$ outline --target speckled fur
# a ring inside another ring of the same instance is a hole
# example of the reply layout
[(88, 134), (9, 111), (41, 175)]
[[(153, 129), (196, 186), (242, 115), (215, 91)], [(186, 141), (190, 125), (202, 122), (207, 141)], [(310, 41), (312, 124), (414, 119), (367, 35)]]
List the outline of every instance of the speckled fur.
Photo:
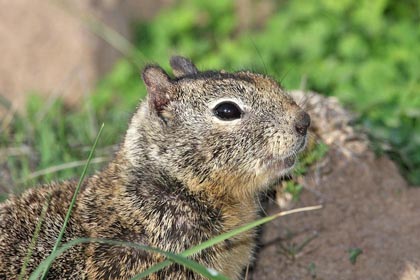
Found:
[[(304, 146), (305, 136), (296, 132), (295, 126), (302, 114), (301, 110), (273, 79), (263, 75), (246, 72), (229, 73), (223, 72), (200, 72), (189, 60), (179, 57), (175, 57), (170, 61), (176, 77), (171, 79), (159, 66), (147, 66), (143, 72), (143, 76), (149, 96), (139, 106), (131, 121), (124, 141), (114, 160), (101, 172), (87, 179), (79, 195), (63, 240), (68, 241), (77, 237), (89, 237), (128, 241), (151, 246), (178, 253), (222, 233), (247, 223), (257, 218), (257, 194), (281, 178), (291, 168), (280, 165), (270, 165), (270, 160), (284, 158), (297, 153)], [(49, 254), (57, 236), (76, 185), (74, 180), (35, 188), (0, 205), (0, 279), (14, 279), (19, 273), (44, 203), (50, 197), (49, 209), (42, 225), (40, 236), (28, 266), (29, 274)], [(91, 243), (74, 247), (55, 261), (48, 274), (48, 279), (129, 279), (153, 264), (163, 260), (162, 256), (126, 247)], [(193, 256), (194, 260), (219, 271), (232, 279), (239, 279), (242, 271), (251, 260), (254, 243), (255, 232), (250, 230)], [(223, 99), (235, 100), (244, 110), (242, 119), (229, 122), (221, 121), (214, 116), (211, 106)], [(151, 279), (203, 279), (199, 276), (180, 266), (174, 264), (148, 277)]]

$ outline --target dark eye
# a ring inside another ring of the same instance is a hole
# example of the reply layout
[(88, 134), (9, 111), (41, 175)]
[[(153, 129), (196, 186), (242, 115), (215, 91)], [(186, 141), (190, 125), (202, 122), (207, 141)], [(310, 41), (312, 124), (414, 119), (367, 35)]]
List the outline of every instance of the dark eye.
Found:
[(213, 110), (214, 114), (220, 119), (226, 121), (234, 120), (237, 119), (241, 118), (242, 114), (242, 112), (238, 105), (233, 102), (227, 101), (226, 102), (222, 102), (217, 105)]

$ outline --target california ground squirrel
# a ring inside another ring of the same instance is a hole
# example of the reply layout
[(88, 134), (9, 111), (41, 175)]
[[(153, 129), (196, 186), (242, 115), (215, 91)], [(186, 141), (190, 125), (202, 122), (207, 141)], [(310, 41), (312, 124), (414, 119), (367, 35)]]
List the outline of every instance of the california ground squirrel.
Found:
[[(200, 71), (186, 58), (174, 56), (170, 62), (175, 78), (170, 78), (160, 66), (148, 65), (141, 74), (148, 92), (146, 100), (140, 104), (130, 123), (124, 140), (114, 160), (101, 172), (85, 180), (70, 218), (63, 242), (79, 237), (91, 237), (127, 241), (151, 246), (178, 253), (257, 218), (257, 194), (279, 180), (293, 168), (296, 155), (304, 146), (310, 119), (281, 88), (277, 82), (266, 76), (245, 71), (230, 73), (223, 71)], [(52, 184), (29, 190), (19, 197), (12, 197), (0, 206), (0, 278), (13, 279), (19, 274), (45, 200), (50, 197), (49, 205), (38, 240), (27, 268), (29, 274), (50, 253), (58, 235), (76, 185), (75, 181)], [(92, 243), (76, 246), (58, 258), (48, 272), (47, 279), (128, 279), (165, 258), (159, 255), (127, 247)], [(233, 279), (239, 279), (243, 270), (250, 261), (254, 244), (255, 232), (250, 230), (194, 255), (192, 259)], [(179, 265), (173, 264), (152, 275), (149, 279), (203, 279), (200, 275), (194, 273)]]

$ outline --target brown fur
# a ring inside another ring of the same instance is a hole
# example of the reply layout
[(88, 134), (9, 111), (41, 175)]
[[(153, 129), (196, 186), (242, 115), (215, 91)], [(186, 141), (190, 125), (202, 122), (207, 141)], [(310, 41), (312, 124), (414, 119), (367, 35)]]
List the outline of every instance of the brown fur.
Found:
[[(64, 242), (79, 237), (90, 237), (126, 241), (147, 245), (178, 253), (257, 218), (257, 194), (279, 180), (292, 166), (285, 158), (292, 157), (304, 146), (308, 120), (299, 108), (274, 80), (265, 76), (248, 72), (227, 73), (223, 72), (200, 72), (187, 58), (175, 57), (170, 61), (176, 77), (172, 79), (159, 66), (149, 66), (142, 72), (149, 96), (139, 107), (133, 117), (123, 143), (115, 158), (105, 170), (87, 179), (79, 195), (64, 237)], [(49, 207), (34, 251), (28, 266), (28, 274), (50, 253), (63, 221), (77, 182), (63, 182), (32, 189), (20, 196), (11, 198), (0, 206), (0, 279), (13, 279), (19, 274), (44, 203), (50, 197)], [(129, 279), (164, 258), (160, 255), (128, 247), (92, 243), (76, 246), (55, 261), (48, 274), (48, 279)], [(242, 271), (251, 260), (255, 234), (252, 229), (195, 255), (191, 258), (234, 279), (239, 279)], [(212, 111), (214, 105), (226, 99), (236, 101), (244, 112), (240, 119), (229, 121), (219, 120)], [(202, 277), (177, 264), (173, 264), (149, 277), (151, 279), (202, 279)]]

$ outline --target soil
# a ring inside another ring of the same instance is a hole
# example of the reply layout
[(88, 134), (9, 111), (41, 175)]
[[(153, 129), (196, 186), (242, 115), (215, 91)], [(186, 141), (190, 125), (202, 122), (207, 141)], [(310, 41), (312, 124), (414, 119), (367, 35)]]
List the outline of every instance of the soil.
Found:
[[(319, 182), (313, 172), (305, 176), (305, 188), (296, 207), (323, 204), (323, 209), (307, 213), (300, 213), (280, 218), (263, 227), (259, 250), (256, 257), (256, 262), (249, 279), (402, 279), (420, 279), (420, 270), (417, 271), (417, 277), (409, 277), (410, 270), (420, 266), (420, 188), (408, 188), (404, 180), (399, 176), (398, 171), (392, 162), (386, 158), (374, 158), (372, 154), (349, 163), (337, 150), (331, 150), (328, 156), (330, 160), (329, 165), (335, 167), (320, 176)], [(357, 258), (354, 265), (349, 261), (349, 248), (359, 248), (363, 251)], [(273, 214), (282, 210), (274, 203), (270, 203), (267, 212)], [(305, 242), (309, 242), (300, 250), (295, 249)]]
[[(330, 144), (330, 149), (327, 156), (305, 176), (298, 180), (304, 187), (299, 200), (292, 208), (322, 204), (324, 208), (315, 211), (295, 214), (279, 218), (263, 227), (254, 265), (251, 267), (248, 279), (300, 279), (335, 279), (392, 279), (411, 280), (420, 279), (420, 188), (409, 187), (399, 173), (394, 163), (385, 157), (378, 158), (369, 150), (369, 146), (363, 135), (358, 135), (349, 125), (351, 117), (342, 109), (334, 99), (328, 99), (312, 94), (312, 101), (305, 100), (305, 104), (314, 109), (311, 113), (314, 120), (314, 129), (321, 140)], [(266, 210), (267, 214), (273, 214), (282, 210), (275, 201), (270, 201)], [(350, 251), (362, 250), (352, 264), (350, 258)]]

